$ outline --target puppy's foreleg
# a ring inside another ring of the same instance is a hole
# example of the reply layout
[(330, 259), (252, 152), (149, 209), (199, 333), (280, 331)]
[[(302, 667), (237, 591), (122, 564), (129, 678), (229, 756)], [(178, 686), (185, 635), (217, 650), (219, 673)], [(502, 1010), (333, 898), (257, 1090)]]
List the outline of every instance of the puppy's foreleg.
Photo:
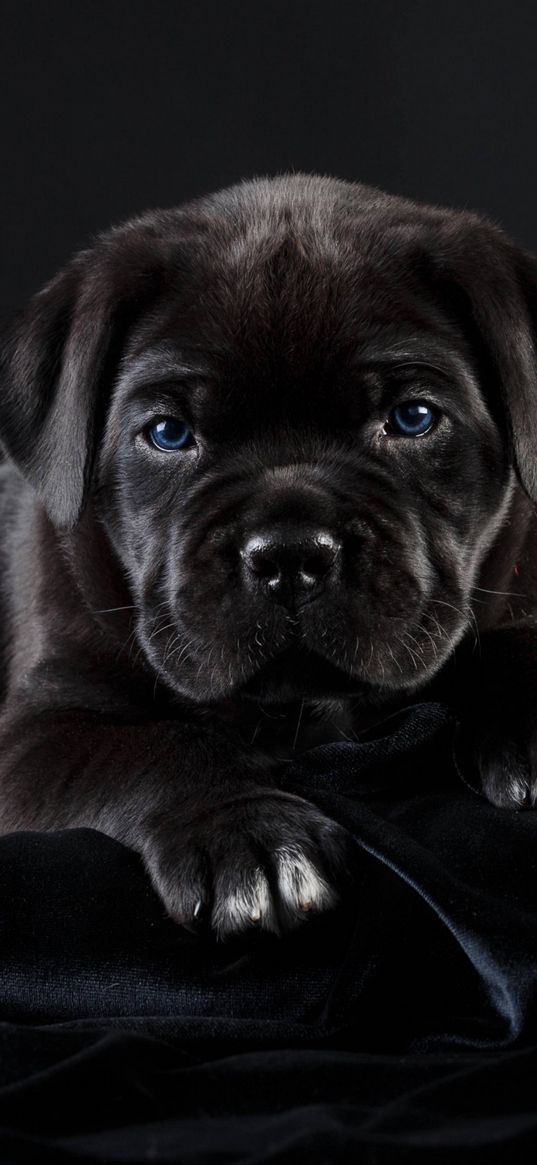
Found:
[(138, 851), (170, 916), (186, 926), (197, 926), (206, 918), (221, 937), (254, 926), (277, 932), (294, 927), (314, 913), (333, 907), (337, 899), (335, 885), (342, 869), (347, 842), (346, 832), (306, 800), (278, 789), (274, 774), (256, 766), (237, 740), (217, 723), (187, 724), (171, 721), (126, 724), (111, 722), (92, 713), (69, 712), (37, 714), (18, 710), (16, 717), (5, 716), (0, 736), (0, 827), (2, 831), (88, 827), (99, 829)]

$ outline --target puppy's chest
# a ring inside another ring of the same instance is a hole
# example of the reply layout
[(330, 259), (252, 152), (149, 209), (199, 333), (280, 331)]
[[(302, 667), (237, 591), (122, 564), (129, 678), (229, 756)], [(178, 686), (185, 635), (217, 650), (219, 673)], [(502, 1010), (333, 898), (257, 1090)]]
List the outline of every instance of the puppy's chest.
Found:
[(330, 700), (308, 705), (300, 703), (291, 706), (258, 708), (251, 720), (247, 731), (242, 727), (241, 736), (250, 749), (265, 763), (291, 759), (313, 748), (329, 743), (357, 740), (359, 733), (379, 722), (379, 712), (361, 710), (357, 713), (352, 701)]

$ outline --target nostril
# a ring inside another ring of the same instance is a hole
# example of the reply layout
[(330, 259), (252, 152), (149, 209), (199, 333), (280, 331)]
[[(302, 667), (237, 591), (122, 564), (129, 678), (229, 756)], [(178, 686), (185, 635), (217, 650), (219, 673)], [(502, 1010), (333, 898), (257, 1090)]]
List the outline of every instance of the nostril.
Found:
[(339, 543), (329, 534), (319, 534), (313, 544), (304, 549), (301, 557), (300, 572), (305, 578), (314, 580), (323, 577), (332, 569), (340, 548)]
[(257, 538), (251, 538), (241, 552), (241, 556), (251, 573), (261, 578), (271, 580), (279, 577), (281, 570), (274, 547), (269, 543)]

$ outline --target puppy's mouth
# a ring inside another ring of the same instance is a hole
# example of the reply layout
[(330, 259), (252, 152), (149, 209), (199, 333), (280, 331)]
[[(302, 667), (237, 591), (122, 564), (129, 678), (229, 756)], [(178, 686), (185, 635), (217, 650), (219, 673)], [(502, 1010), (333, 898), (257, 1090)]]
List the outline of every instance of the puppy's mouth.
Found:
[(240, 689), (240, 695), (248, 699), (264, 702), (278, 702), (310, 697), (315, 698), (357, 694), (363, 689), (363, 682), (349, 675), (316, 653), (302, 646), (294, 645), (285, 649), (274, 658), (260, 668)]

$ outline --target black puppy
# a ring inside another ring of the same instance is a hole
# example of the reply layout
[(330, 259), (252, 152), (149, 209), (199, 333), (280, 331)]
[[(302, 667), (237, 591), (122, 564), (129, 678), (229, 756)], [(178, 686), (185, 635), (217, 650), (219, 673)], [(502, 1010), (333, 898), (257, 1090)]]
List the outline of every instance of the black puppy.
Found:
[(235, 932), (255, 922), (276, 931), (331, 905), (345, 834), (312, 805), (278, 789), (278, 770), (294, 749), (368, 726), (420, 692), (450, 699), (466, 721), (484, 792), (500, 806), (533, 805), (537, 798), (537, 671), (535, 518), (537, 423), (535, 332), (537, 262), (476, 215), (419, 206), (360, 185), (301, 175), (246, 183), (177, 210), (152, 212), (104, 235), (37, 295), (12, 327), (3, 355), (0, 432), (6, 458), (2, 473), (3, 544), (2, 623), (5, 687), (0, 729), (0, 816), (3, 830), (93, 825), (139, 850), (170, 914), (187, 925), (208, 911), (218, 934)]

